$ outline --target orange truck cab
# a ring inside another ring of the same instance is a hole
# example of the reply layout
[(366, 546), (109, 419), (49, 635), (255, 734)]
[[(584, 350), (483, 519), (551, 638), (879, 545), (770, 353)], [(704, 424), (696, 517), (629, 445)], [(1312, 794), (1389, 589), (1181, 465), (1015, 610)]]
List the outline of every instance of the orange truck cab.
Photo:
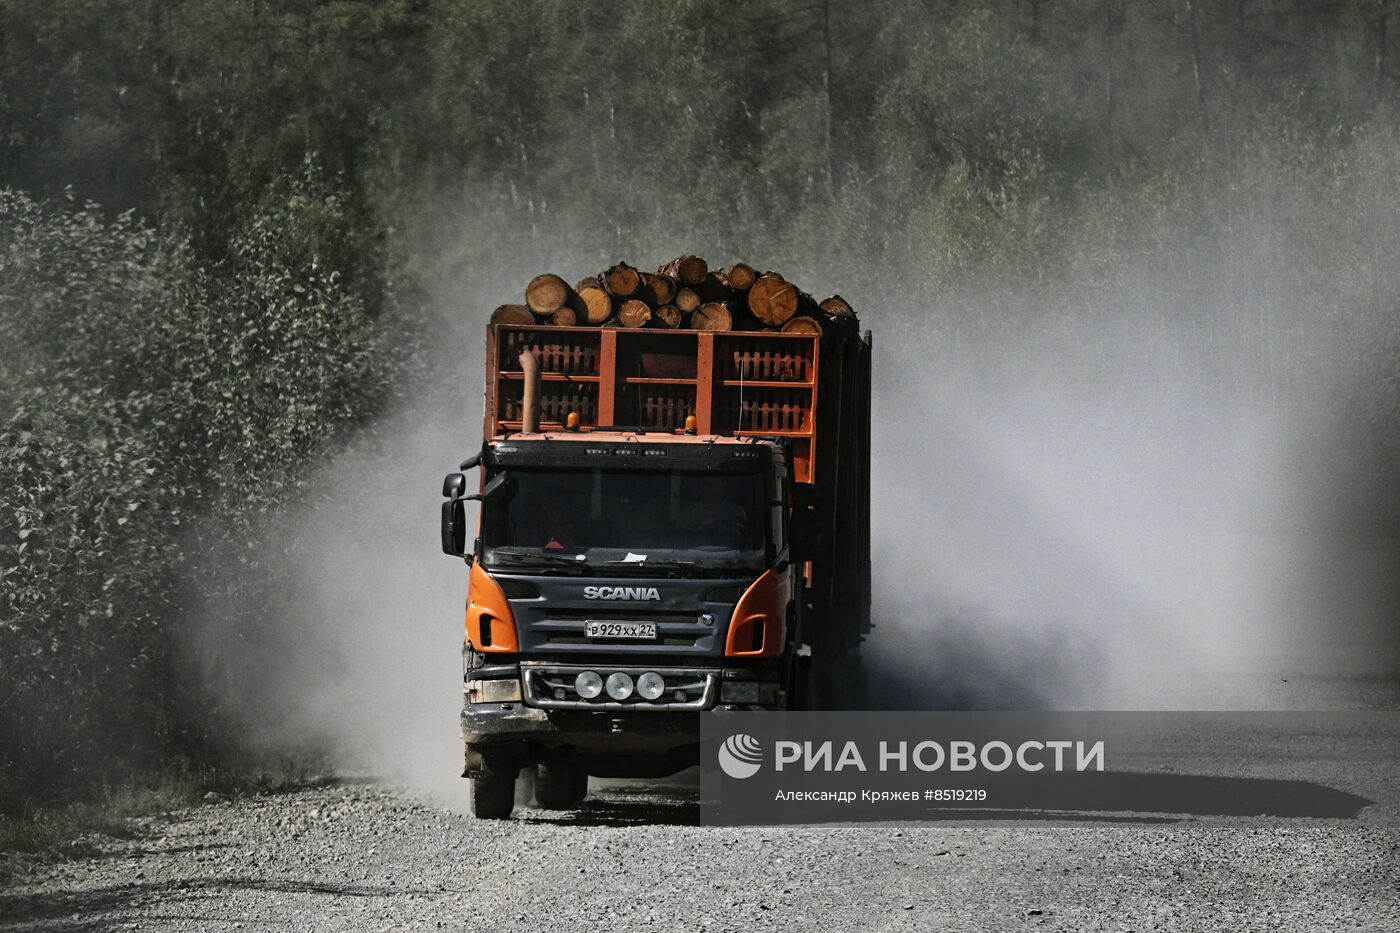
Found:
[[(869, 626), (869, 333), (797, 334), (499, 325), (488, 329), (484, 442), (459, 470), (480, 470), (471, 495), (465, 471), (446, 476), (442, 512), (442, 549), (467, 563), (462, 728), (476, 816), (503, 819), (513, 810), (515, 781), (522, 768), (536, 768), (535, 799), (544, 808), (571, 808), (583, 802), (589, 777), (662, 777), (697, 763), (699, 714), (712, 709), (800, 709), (858, 699), (862, 682), (857, 650)], [(466, 501), (480, 502), (475, 538), (469, 538)]]

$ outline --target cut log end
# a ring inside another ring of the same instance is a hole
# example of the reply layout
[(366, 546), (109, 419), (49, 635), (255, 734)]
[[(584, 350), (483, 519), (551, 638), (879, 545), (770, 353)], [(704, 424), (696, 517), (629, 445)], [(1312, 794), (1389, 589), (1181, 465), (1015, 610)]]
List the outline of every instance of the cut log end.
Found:
[(822, 325), (815, 319), (805, 315), (799, 315), (791, 318), (783, 324), (780, 330), (785, 334), (810, 334), (819, 335), (823, 333)]
[(541, 315), (549, 315), (565, 306), (569, 298), (569, 287), (563, 279), (554, 274), (542, 274), (531, 280), (526, 290), (526, 305), (535, 313)]
[(578, 318), (575, 312), (572, 308), (566, 306), (558, 309), (551, 314), (549, 318), (549, 323), (555, 326), (568, 327), (575, 326), (578, 322)]
[(652, 305), (661, 306), (671, 304), (676, 294), (677, 286), (675, 279), (668, 275), (660, 273), (645, 277), (645, 287)]
[(676, 306), (667, 304), (657, 308), (654, 313), (656, 321), (663, 327), (673, 329), (680, 327), (683, 319), (683, 314)]
[(625, 263), (618, 263), (607, 270), (604, 274), (602, 279), (604, 288), (615, 298), (629, 298), (638, 292), (642, 284), (641, 277), (637, 269)]
[(618, 318), (619, 322), (622, 326), (635, 328), (644, 326), (652, 317), (652, 310), (643, 300), (631, 299), (623, 303), (619, 311)]
[(820, 302), (819, 306), (824, 312), (833, 317), (855, 317), (855, 312), (849, 303), (839, 295), (834, 295)]
[(760, 322), (772, 327), (779, 327), (796, 313), (798, 305), (798, 292), (796, 287), (774, 274), (768, 273), (759, 278), (749, 290), (748, 299), (749, 309)]
[(754, 284), (758, 277), (757, 271), (751, 266), (741, 262), (733, 265), (728, 271), (728, 283), (731, 288), (738, 291), (746, 291)]
[(498, 307), (490, 316), (490, 325), (532, 325), (537, 323), (535, 316), (526, 305), (512, 304), (506, 304)]
[(580, 316), (583, 323), (593, 326), (601, 325), (612, 315), (612, 301), (610, 297), (596, 282), (591, 284), (581, 283), (581, 287), (577, 291)]
[(692, 313), (700, 307), (702, 303), (699, 293), (694, 289), (687, 287), (677, 289), (674, 299), (674, 304), (682, 311), (686, 313)]
[(662, 266), (658, 273), (673, 276), (680, 285), (697, 285), (703, 282), (708, 272), (708, 264), (703, 258), (687, 255), (673, 260)]
[(733, 321), (731, 312), (724, 304), (717, 302), (709, 302), (699, 306), (693, 315), (691, 323), (692, 328), (698, 330), (721, 331), (728, 331), (732, 329)]

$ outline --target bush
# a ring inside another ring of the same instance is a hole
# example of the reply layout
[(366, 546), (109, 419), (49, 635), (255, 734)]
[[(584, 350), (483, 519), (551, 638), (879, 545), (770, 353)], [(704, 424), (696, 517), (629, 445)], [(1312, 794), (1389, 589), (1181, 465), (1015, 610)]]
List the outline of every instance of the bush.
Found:
[(334, 193), (311, 173), (281, 185), (287, 197), (271, 201), (231, 237), (228, 258), (217, 265), (196, 265), (184, 237), (162, 237), (127, 214), (107, 220), (96, 206), (37, 202), (20, 193), (0, 191), (0, 341), (7, 378), (0, 400), (8, 414), (0, 428), (0, 509), (17, 520), (0, 531), (0, 807), (12, 811), (41, 792), (96, 786), (139, 769), (215, 754), (209, 722), (185, 712), (201, 705), (178, 669), (182, 608), (199, 597), (199, 578), (187, 572), (205, 555), (236, 562), (262, 520), (299, 496), (304, 469), (379, 406), (404, 355), (394, 353), (362, 298), (348, 292), (312, 244), (333, 233), (339, 203)]

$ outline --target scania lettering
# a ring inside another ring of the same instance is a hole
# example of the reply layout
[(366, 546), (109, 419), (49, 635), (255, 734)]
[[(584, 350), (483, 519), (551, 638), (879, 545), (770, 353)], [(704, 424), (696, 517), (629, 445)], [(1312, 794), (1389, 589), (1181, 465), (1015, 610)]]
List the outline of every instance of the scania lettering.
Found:
[(658, 588), (595, 586), (586, 586), (583, 590), (585, 599), (639, 600), (661, 600)]

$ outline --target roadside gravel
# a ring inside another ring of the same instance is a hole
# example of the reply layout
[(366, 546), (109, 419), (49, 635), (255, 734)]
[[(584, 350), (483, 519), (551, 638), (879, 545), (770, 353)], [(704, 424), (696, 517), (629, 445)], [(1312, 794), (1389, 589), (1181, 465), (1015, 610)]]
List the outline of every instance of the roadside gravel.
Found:
[(310, 931), (476, 929), (560, 931), (591, 925), (630, 931), (685, 929), (1066, 930), (1400, 930), (1400, 827), (1390, 818), (1265, 820), (1116, 818), (1112, 821), (960, 825), (719, 828), (696, 826), (695, 791), (685, 785), (610, 785), (578, 811), (563, 813), (522, 808), (510, 822), (479, 822), (404, 789), (371, 783), (343, 783), (272, 796), (222, 800), (184, 811), (132, 821), (125, 836), (87, 836), (65, 858), (33, 864), (10, 879), (0, 898), (0, 929), (33, 931), (291, 929)]

